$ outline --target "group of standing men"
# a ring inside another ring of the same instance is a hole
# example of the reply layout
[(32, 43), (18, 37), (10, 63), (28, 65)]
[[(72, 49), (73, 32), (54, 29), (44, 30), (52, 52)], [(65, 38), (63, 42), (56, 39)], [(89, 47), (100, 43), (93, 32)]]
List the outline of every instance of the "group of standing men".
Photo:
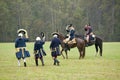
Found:
[[(18, 36), (15, 41), (16, 56), (16, 57), (18, 60), (18, 66), (20, 66), (20, 60), (23, 59), (24, 63), (24, 67), (28, 66), (27, 65), (26, 61), (26, 57), (30, 57), (30, 55), (29, 51), (26, 50), (26, 42), (28, 42), (29, 41), (27, 31), (23, 29), (19, 29), (18, 32)], [(38, 65), (38, 59), (40, 59), (42, 64), (42, 66), (44, 66), (44, 62), (43, 57), (44, 55), (45, 57), (46, 53), (43, 48), (43, 46), (45, 42), (45, 37), (43, 32), (42, 34), (42, 38), (38, 37), (36, 37), (36, 40), (34, 44), (34, 49), (35, 63), (37, 67)], [(61, 43), (58, 37), (57, 39), (57, 36), (59, 35), (55, 34), (54, 34), (50, 44), (51, 55), (54, 61), (54, 63), (52, 64), (57, 65), (59, 66), (59, 62), (60, 63), (58, 59), (57, 58), (58, 55), (60, 55), (60, 50), (59, 46)]]

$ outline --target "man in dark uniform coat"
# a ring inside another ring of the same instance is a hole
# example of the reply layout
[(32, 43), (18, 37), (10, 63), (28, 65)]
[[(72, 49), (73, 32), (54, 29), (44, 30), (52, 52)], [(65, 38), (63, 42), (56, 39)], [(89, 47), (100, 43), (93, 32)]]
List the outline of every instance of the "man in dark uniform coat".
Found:
[(90, 25), (85, 25), (84, 30), (85, 30), (85, 34), (87, 42), (87, 43), (91, 42), (89, 41), (93, 39), (90, 38), (95, 38), (95, 34), (94, 36), (92, 28)]
[[(18, 66), (20, 66), (20, 59), (22, 58), (24, 62), (24, 66), (26, 67), (26, 59), (24, 58), (29, 57), (30, 57), (30, 56), (29, 52), (25, 50), (26, 46), (26, 42), (28, 42), (28, 35), (26, 30), (22, 29), (21, 28), (18, 32), (18, 36), (15, 41), (15, 42), (16, 56), (18, 60)], [(24, 34), (20, 31), (23, 31), (25, 34)], [(23, 36), (25, 35), (25, 37)]]
[(74, 37), (75, 39), (75, 29), (73, 25), (71, 24), (66, 27), (67, 34), (68, 32), (67, 37), (68, 35), (67, 41), (68, 43), (68, 41), (73, 39)]
[(51, 55), (54, 61), (54, 65), (56, 65), (56, 62), (59, 67), (59, 63), (60, 63), (58, 59), (57, 60), (57, 56), (61, 55), (60, 54), (60, 49), (59, 44), (60, 46), (61, 42), (59, 39), (58, 37), (57, 39), (58, 35), (57, 34), (53, 34), (53, 40), (52, 38), (50, 46), (51, 54)]
[(38, 37), (37, 36), (36, 41), (34, 45), (34, 49), (35, 59), (36, 66), (38, 66), (38, 57), (41, 61), (43, 67), (44, 65), (44, 63), (43, 56), (46, 55), (45, 50), (44, 52), (43, 46), (45, 42), (45, 35), (42, 40), (40, 39), (42, 38)]

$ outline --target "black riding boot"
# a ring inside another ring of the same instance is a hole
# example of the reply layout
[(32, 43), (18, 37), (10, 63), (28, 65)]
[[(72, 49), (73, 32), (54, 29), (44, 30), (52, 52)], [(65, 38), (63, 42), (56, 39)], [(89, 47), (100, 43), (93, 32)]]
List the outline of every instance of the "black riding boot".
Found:
[(25, 61), (24, 63), (24, 67), (26, 67), (27, 66)]
[(41, 58), (42, 66), (44, 66), (44, 63), (43, 58)]
[(56, 65), (56, 59), (54, 59), (54, 64), (52, 65)]
[(60, 63), (56, 58), (55, 61), (59, 67), (59, 63)]
[(70, 47), (69, 46), (66, 42), (65, 44), (65, 48), (70, 51)]
[(57, 65), (59, 66), (59, 62), (60, 63), (56, 58)]
[(35, 60), (36, 66), (38, 66), (38, 60), (37, 59)]

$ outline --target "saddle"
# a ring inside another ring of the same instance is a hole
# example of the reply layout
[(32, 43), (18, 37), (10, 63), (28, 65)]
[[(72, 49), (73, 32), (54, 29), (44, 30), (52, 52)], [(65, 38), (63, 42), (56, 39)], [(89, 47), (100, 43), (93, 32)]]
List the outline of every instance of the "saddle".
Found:
[(71, 39), (73, 40), (68, 40), (67, 38), (63, 40), (64, 43), (71, 44), (75, 44), (76, 42), (75, 38)]
[(72, 44), (76, 43), (76, 41), (74, 37), (72, 40), (68, 41), (68, 44)]
[(69, 45), (77, 43), (76, 42), (75, 38), (71, 39), (73, 40), (70, 40), (67, 38), (62, 41), (65, 43), (65, 50), (69, 50), (70, 52), (70, 46)]
[(95, 42), (96, 38), (95, 35), (90, 35), (89, 37), (89, 41), (90, 42), (86, 43), (86, 48), (88, 46), (92, 46)]
[(89, 38), (89, 42), (94, 42), (95, 40), (96, 39), (94, 34), (92, 35), (90, 35)]

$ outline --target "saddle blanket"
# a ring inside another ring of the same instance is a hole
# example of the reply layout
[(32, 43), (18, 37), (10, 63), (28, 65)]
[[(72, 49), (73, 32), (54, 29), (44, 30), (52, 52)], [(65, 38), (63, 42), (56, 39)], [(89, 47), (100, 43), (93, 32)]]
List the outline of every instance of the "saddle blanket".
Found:
[(70, 41), (67, 39), (63, 40), (64, 43), (72, 44), (76, 43), (75, 37), (74, 39), (70, 40)]

